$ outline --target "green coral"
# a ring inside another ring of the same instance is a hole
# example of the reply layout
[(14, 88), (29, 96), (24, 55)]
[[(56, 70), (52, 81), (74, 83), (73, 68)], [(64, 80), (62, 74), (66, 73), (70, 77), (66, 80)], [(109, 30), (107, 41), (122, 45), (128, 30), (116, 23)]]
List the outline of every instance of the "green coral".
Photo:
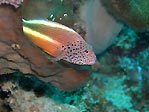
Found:
[(119, 20), (126, 23), (127, 24), (135, 29), (139, 31), (143, 31), (149, 29), (149, 0), (114, 0), (116, 1), (110, 0), (102, 0), (103, 5), (105, 5), (106, 6), (108, 11), (115, 17)]

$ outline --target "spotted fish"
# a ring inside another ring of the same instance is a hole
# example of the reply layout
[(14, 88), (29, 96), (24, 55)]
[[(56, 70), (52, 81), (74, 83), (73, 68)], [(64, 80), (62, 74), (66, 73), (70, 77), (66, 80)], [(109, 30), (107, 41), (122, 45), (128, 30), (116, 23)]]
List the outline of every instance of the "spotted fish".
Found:
[(28, 20), (23, 20), (23, 30), (24, 32), (27, 36), (33, 43), (51, 56), (59, 60), (61, 59), (74, 64), (85, 65), (91, 65), (95, 63), (96, 57), (93, 51), (91, 46), (87, 44), (83, 38), (77, 33), (73, 30), (65, 26), (58, 23), (45, 20), (32, 20), (26, 21)]

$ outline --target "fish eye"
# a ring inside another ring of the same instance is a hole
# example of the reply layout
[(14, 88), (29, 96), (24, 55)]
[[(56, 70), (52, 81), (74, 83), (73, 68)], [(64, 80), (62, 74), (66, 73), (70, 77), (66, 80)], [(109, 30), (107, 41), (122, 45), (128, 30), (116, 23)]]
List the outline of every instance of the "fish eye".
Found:
[(85, 53), (88, 53), (88, 50), (85, 50)]

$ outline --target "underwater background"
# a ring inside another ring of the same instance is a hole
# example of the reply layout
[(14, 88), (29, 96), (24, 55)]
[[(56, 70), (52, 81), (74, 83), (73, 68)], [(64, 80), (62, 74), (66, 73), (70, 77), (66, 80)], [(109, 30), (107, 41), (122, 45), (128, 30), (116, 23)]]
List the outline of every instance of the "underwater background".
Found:
[[(0, 112), (149, 112), (149, 0), (127, 0), (123, 1), (119, 0), (23, 0), (0, 0)], [(18, 40), (24, 37), (22, 29), (22, 18), (27, 20), (38, 19), (48, 20), (62, 24), (73, 29), (85, 39), (93, 48), (92, 48), (96, 55), (96, 63), (93, 65), (77, 65), (72, 63), (68, 63), (62, 60), (58, 61), (51, 61), (52, 59), (44, 53), (32, 43), (25, 39), (21, 41)], [(34, 50), (30, 45), (34, 47), (37, 51)], [(47, 58), (49, 63), (45, 63)], [(27, 41), (30, 44), (26, 44)]]

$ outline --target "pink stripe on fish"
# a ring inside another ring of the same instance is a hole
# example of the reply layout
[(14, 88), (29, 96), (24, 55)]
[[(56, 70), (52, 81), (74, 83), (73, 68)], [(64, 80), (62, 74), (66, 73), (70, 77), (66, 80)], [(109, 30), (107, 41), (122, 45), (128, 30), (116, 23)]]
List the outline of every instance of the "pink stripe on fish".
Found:
[(18, 6), (24, 1), (22, 0), (0, 0), (0, 5), (3, 4), (8, 4), (12, 5), (16, 8), (20, 7)]

